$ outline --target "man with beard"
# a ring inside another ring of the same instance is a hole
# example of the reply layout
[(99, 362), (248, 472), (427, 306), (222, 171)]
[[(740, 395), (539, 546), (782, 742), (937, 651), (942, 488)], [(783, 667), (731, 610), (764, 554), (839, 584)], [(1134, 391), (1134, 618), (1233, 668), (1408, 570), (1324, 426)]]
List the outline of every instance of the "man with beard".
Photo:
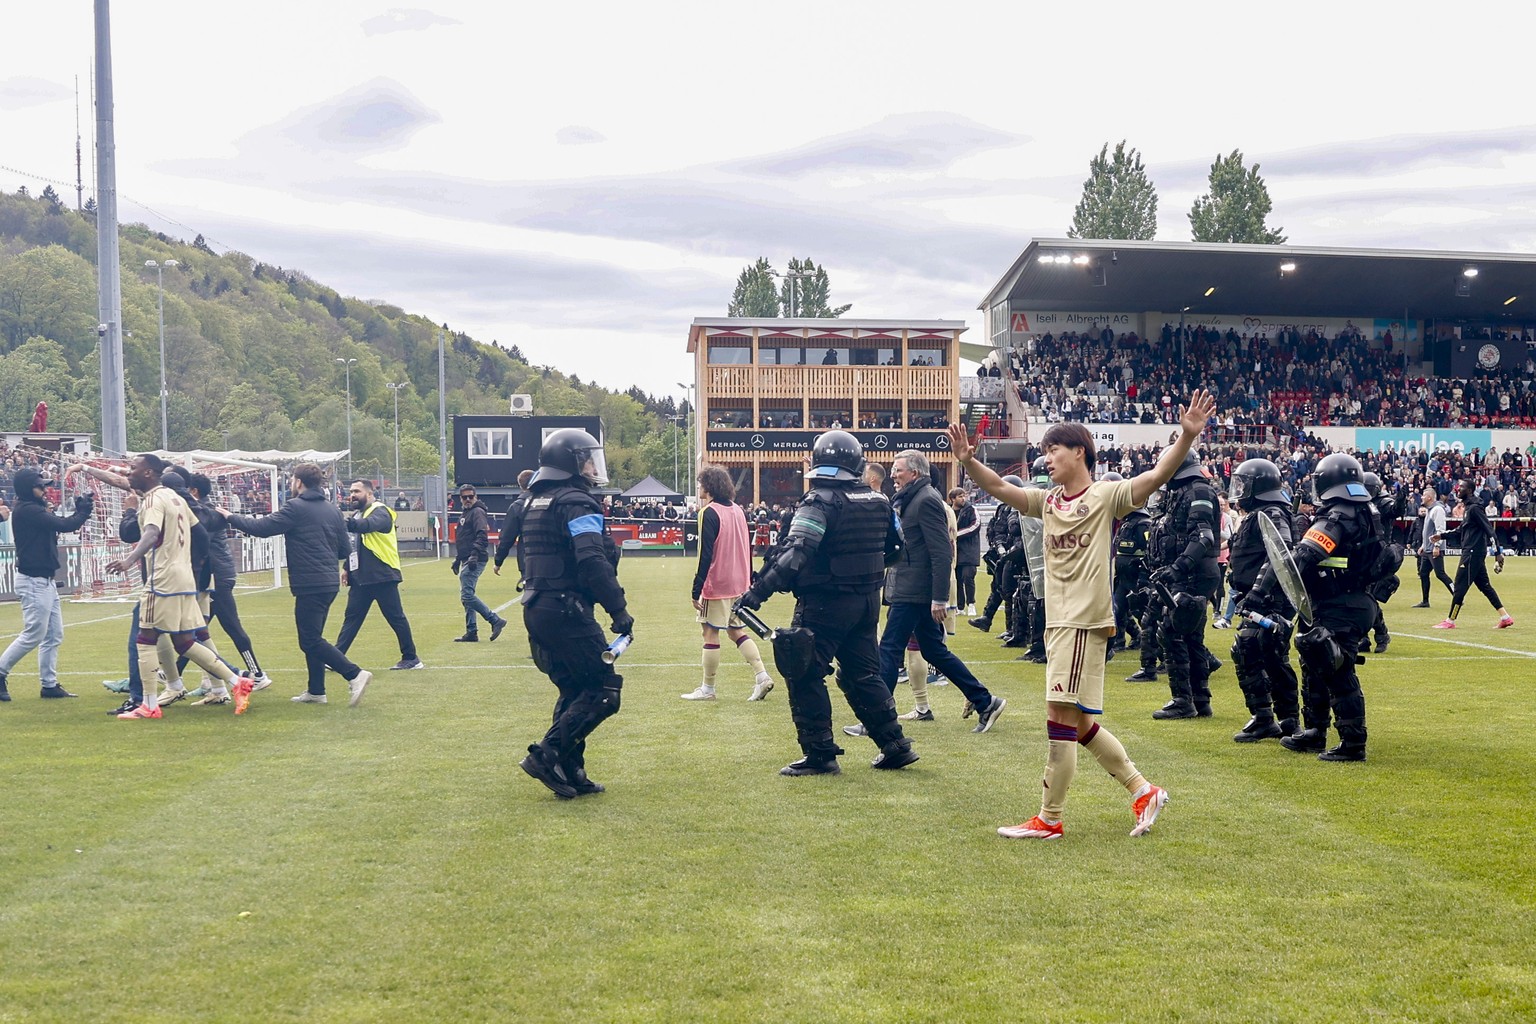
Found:
[(399, 589), (403, 579), (395, 526), (396, 513), (376, 498), (371, 482), (359, 478), (349, 486), (348, 503), (352, 513), (344, 519), (351, 549), (342, 578), (349, 588), (343, 625), (335, 646), (343, 655), (347, 652), (373, 605), (377, 605), (396, 636), (402, 658), (391, 670), (409, 670), (425, 668), (417, 653), (410, 625), (401, 604)]

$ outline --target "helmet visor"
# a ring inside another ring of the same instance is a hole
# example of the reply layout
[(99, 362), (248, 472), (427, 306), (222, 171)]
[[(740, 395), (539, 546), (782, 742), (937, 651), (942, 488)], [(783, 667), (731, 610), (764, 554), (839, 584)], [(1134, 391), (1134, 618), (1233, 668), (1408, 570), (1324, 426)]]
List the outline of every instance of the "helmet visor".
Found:
[(580, 449), (580, 475), (592, 484), (605, 486), (608, 482), (604, 449), (600, 448)]
[(1251, 496), (1253, 481), (1248, 477), (1242, 474), (1234, 474), (1231, 480), (1229, 488), (1229, 501), (1241, 506)]

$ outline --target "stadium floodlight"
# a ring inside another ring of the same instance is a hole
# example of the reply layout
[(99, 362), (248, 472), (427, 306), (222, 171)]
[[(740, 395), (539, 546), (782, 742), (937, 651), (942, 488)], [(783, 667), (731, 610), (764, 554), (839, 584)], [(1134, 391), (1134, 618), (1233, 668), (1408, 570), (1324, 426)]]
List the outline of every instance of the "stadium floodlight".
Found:
[(1518, 298), (1518, 295), (1513, 295), (1504, 301), (1503, 305), (1506, 306), (1513, 304)]
[(1465, 267), (1462, 272), (1462, 276), (1466, 278), (1476, 278), (1479, 274), (1479, 269), (1476, 267)]
[(1204, 293), (1204, 297), (1210, 297), (1216, 290), (1216, 286), (1211, 286), (1206, 289)]
[(1089, 262), (1089, 256), (1080, 254), (1072, 258), (1071, 262), (1077, 265), (1087, 265)]
[(1296, 263), (1289, 260), (1280, 264), (1279, 268), (1281, 275), (1295, 272), (1296, 268)]

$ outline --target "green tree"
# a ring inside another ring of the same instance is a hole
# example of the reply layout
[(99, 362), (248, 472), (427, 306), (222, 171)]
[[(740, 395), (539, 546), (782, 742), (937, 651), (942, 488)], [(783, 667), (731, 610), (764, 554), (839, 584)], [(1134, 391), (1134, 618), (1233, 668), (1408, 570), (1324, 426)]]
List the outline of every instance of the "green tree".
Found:
[(851, 309), (851, 304), (833, 308), (829, 306), (829, 279), (824, 266), (817, 266), (809, 257), (803, 260), (791, 258), (788, 265), (788, 273), (811, 274), (809, 277), (792, 278), (786, 277), (781, 288), (780, 300), (785, 313), (800, 318), (837, 318)]
[(743, 269), (739, 276), (727, 310), (727, 315), (731, 317), (773, 318), (780, 316), (780, 302), (773, 269), (764, 256), (759, 258), (755, 263)]
[(1268, 229), (1264, 222), (1273, 207), (1264, 181), (1259, 175), (1259, 164), (1245, 170), (1241, 151), (1235, 149), (1227, 157), (1218, 156), (1211, 166), (1209, 178), (1209, 192), (1195, 200), (1189, 216), (1194, 241), (1267, 244), (1283, 244), (1286, 240), (1280, 229)]
[(1158, 201), (1155, 187), (1148, 177), (1137, 149), (1126, 149), (1126, 140), (1121, 140), (1110, 155), (1107, 141), (1090, 163), (1090, 175), (1084, 183), (1082, 196), (1075, 210), (1072, 224), (1067, 233), (1071, 238), (1151, 240), (1156, 234)]

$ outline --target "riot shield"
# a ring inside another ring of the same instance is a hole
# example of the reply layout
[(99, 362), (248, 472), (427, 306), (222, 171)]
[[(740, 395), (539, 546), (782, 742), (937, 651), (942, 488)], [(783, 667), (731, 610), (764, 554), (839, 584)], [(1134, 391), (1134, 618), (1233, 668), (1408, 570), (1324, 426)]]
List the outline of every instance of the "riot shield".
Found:
[(1278, 583), (1295, 610), (1299, 621), (1310, 623), (1313, 619), (1313, 610), (1304, 584), (1291, 552), (1287, 547), (1277, 527), (1267, 515), (1257, 513), (1260, 532), (1266, 551), (1269, 564), (1275, 575)]
[(1036, 600), (1044, 600), (1045, 570), (1043, 556), (1043, 520), (1034, 517), (1019, 515), (1022, 545), (1028, 564), (1031, 587)]

